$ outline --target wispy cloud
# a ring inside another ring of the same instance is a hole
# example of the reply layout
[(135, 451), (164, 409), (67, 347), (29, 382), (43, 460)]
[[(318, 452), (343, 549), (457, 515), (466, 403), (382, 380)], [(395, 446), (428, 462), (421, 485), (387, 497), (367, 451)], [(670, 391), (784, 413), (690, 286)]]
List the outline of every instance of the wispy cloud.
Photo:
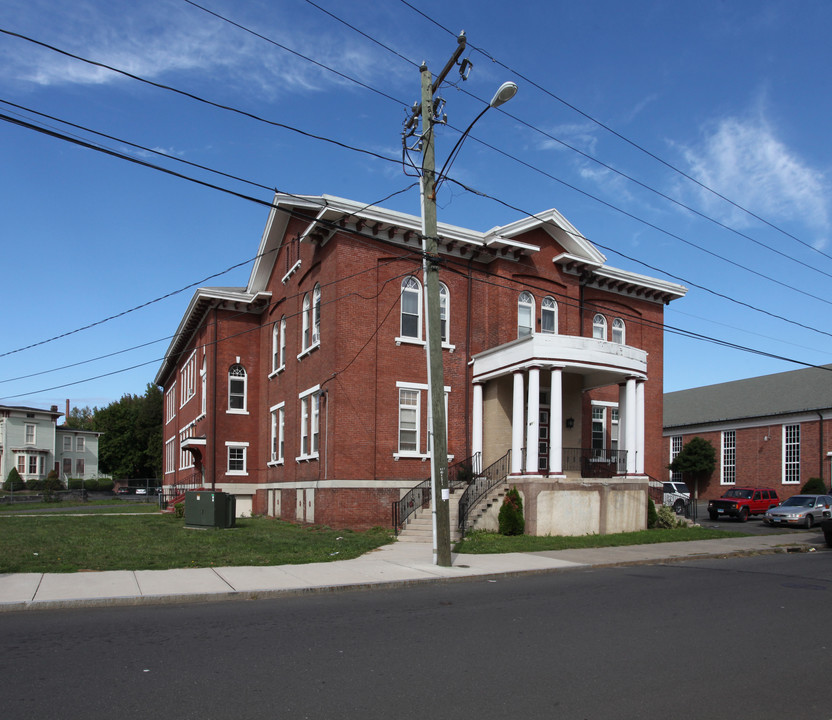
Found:
[[(829, 181), (823, 172), (813, 167), (777, 137), (774, 129), (762, 118), (747, 120), (729, 116), (717, 122), (706, 132), (698, 145), (682, 149), (691, 175), (708, 187), (729, 198), (735, 203), (769, 220), (801, 221), (811, 228), (824, 232), (829, 229)], [(747, 226), (753, 222), (749, 215), (721, 200), (711, 193), (701, 190), (701, 199), (710, 214), (716, 215), (736, 226)]]

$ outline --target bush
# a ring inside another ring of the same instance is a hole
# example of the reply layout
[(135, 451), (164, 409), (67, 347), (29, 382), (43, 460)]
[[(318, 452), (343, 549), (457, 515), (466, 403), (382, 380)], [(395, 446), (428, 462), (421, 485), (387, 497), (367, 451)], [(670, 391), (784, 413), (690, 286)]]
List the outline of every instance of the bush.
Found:
[(80, 490), (83, 488), (84, 484), (83, 480), (75, 478), (68, 478), (68, 490)]
[(7, 479), (3, 484), (3, 489), (6, 491), (21, 491), (25, 488), (24, 482), (16, 468), (12, 466)]
[(98, 491), (112, 491), (114, 486), (114, 480), (107, 478), (98, 478)]
[(83, 480), (83, 486), (85, 490), (90, 491), (94, 491), (98, 490), (99, 486), (99, 481), (95, 478), (91, 478)]
[(43, 491), (44, 487), (45, 480), (33, 478), (26, 481), (25, 486), (27, 490), (36, 491)]
[(656, 527), (658, 516), (654, 502), (652, 499), (648, 499), (647, 521), (647, 525), (648, 529), (652, 529)]
[(498, 515), (499, 533), (503, 535), (520, 535), (524, 534), (525, 524), (523, 513), (523, 504), (518, 490), (514, 487), (508, 491), (504, 499)]
[(806, 494), (826, 494), (827, 490), (823, 480), (817, 477), (811, 477), (804, 485), (801, 490), (801, 493)]
[(179, 502), (174, 504), (174, 514), (176, 518), (183, 518), (185, 514), (185, 506), (184, 502)]
[(657, 512), (657, 518), (655, 524), (656, 528), (668, 529), (677, 527), (680, 523), (672, 507), (662, 505)]

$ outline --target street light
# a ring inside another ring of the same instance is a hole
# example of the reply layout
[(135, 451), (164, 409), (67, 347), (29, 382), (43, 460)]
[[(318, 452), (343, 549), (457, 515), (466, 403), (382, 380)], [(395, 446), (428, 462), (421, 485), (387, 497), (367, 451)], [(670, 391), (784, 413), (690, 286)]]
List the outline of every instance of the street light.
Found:
[[(422, 166), (421, 189), (423, 252), (423, 266), (425, 294), (427, 356), (427, 376), (432, 429), (430, 448), (431, 459), (433, 547), (434, 563), (440, 566), (451, 567), (449, 497), (447, 454), (447, 428), (445, 411), (444, 380), (440, 326), (440, 302), (438, 272), (439, 259), (437, 234), (435, 157), (433, 135), (433, 126), (435, 109), (434, 94), (451, 68), (456, 64), (465, 47), (466, 40), (463, 32), (458, 38), (457, 49), (434, 83), (425, 62), (421, 67), (421, 122)], [(439, 175), (440, 180), (473, 126), (489, 108), (501, 106), (516, 94), (517, 86), (511, 82), (502, 84), (490, 102), (474, 120), (458, 140)], [(416, 109), (406, 129), (411, 127), (416, 114)]]

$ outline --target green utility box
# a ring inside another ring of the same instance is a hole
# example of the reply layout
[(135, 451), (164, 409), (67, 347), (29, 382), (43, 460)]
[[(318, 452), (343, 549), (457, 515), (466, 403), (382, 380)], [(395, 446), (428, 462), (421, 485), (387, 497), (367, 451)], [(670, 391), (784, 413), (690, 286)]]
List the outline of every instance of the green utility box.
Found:
[(234, 495), (223, 492), (200, 490), (198, 491), (187, 491), (185, 499), (185, 526), (193, 528), (229, 528), (235, 526), (236, 510), (236, 499)]

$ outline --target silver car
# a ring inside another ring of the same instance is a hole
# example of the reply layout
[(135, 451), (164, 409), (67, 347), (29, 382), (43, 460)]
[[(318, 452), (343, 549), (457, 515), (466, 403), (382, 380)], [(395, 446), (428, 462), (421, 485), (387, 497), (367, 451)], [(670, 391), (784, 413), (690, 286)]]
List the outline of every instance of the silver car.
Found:
[(767, 511), (763, 521), (770, 525), (797, 525), (809, 528), (825, 519), (832, 517), (832, 497), (825, 495), (796, 495), (789, 498), (777, 506)]

